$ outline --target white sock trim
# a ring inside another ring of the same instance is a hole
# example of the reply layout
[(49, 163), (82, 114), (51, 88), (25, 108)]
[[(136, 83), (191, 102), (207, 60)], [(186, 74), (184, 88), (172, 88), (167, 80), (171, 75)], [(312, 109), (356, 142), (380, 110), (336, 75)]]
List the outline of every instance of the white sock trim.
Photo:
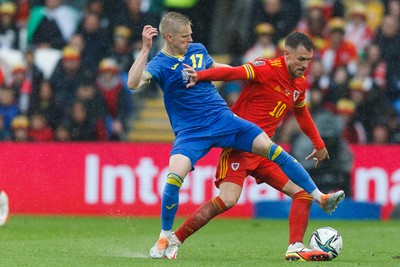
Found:
[(321, 198), (322, 194), (318, 188), (316, 188), (310, 195), (319, 203), (321, 202)]

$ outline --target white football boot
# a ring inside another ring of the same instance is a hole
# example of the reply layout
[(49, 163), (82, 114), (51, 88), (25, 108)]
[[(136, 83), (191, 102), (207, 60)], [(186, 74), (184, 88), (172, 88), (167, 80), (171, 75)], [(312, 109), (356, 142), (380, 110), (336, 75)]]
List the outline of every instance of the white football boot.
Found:
[(319, 204), (324, 211), (330, 215), (331, 215), (333, 211), (337, 208), (338, 204), (342, 201), (345, 196), (345, 194), (343, 190), (336, 191), (338, 192), (327, 194), (323, 194), (321, 198), (321, 202)]
[(330, 259), (328, 253), (322, 251), (309, 249), (304, 244), (300, 242), (296, 242), (294, 243), (289, 245), (288, 249), (285, 255), (285, 259), (289, 261), (327, 261)]
[(150, 257), (156, 259), (160, 259), (165, 257), (165, 252), (169, 244), (169, 240), (165, 237), (160, 237), (158, 240), (151, 249), (150, 252)]
[(172, 233), (171, 238), (170, 236), (169, 244), (165, 252), (165, 257), (168, 259), (176, 259), (179, 248), (182, 242), (181, 243), (177, 237), (176, 237), (175, 233)]

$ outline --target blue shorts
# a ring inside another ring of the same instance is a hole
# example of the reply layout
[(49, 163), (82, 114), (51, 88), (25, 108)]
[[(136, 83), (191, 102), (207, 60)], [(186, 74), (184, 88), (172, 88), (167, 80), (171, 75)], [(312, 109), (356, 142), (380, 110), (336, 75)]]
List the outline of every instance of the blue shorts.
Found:
[(205, 127), (200, 129), (180, 131), (176, 137), (170, 155), (181, 154), (189, 158), (193, 169), (198, 160), (208, 153), (213, 147), (225, 148), (226, 147), (231, 147), (241, 151), (252, 152), (252, 147), (254, 139), (263, 131), (260, 127), (250, 122), (235, 116), (233, 113), (229, 112), (224, 114), (214, 123), (209, 127)]

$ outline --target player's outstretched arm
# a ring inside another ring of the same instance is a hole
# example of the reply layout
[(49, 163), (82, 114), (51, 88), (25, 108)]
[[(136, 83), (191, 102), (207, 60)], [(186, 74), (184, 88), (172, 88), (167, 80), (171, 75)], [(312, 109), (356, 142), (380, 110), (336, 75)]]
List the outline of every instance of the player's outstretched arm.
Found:
[(224, 67), (212, 68), (204, 70), (198, 71), (197, 72), (191, 67), (185, 64), (184, 65), (186, 70), (189, 77), (191, 77), (191, 82), (187, 84), (187, 88), (193, 86), (195, 82), (204, 80), (215, 81), (226, 81), (241, 80), (245, 80), (250, 79), (246, 70), (246, 65), (235, 67)]
[(151, 77), (147, 72), (144, 72), (145, 66), (147, 62), (149, 53), (152, 46), (152, 41), (153, 37), (158, 36), (158, 30), (150, 25), (144, 26), (142, 34), (143, 44), (142, 48), (138, 56), (128, 72), (128, 80), (127, 84), (130, 89), (138, 89), (144, 85), (148, 84)]

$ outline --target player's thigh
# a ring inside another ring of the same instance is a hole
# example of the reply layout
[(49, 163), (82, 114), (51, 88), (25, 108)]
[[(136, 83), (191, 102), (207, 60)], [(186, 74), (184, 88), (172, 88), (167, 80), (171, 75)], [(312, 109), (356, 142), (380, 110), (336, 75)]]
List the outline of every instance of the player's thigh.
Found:
[[(190, 165), (189, 171), (193, 170), (195, 165), (199, 159), (201, 159), (204, 155), (208, 153), (213, 146), (213, 143), (210, 137), (204, 135), (200, 135), (196, 136), (188, 134), (179, 134), (175, 139), (172, 149), (170, 153), (170, 158), (178, 158), (172, 162), (172, 164), (170, 160), (170, 170), (172, 173), (172, 169), (181, 168), (184, 170), (187, 169), (186, 161), (181, 156), (184, 156), (189, 159)], [(180, 167), (177, 165), (180, 163), (186, 164), (184, 166)], [(182, 155), (177, 157), (174, 155)]]
[(231, 116), (225, 116), (221, 121), (220, 125), (211, 129), (211, 134), (215, 143), (215, 146), (220, 147), (231, 147), (241, 151), (252, 152), (253, 144), (255, 139), (263, 132), (261, 128), (254, 124), (250, 122), (233, 115)]

